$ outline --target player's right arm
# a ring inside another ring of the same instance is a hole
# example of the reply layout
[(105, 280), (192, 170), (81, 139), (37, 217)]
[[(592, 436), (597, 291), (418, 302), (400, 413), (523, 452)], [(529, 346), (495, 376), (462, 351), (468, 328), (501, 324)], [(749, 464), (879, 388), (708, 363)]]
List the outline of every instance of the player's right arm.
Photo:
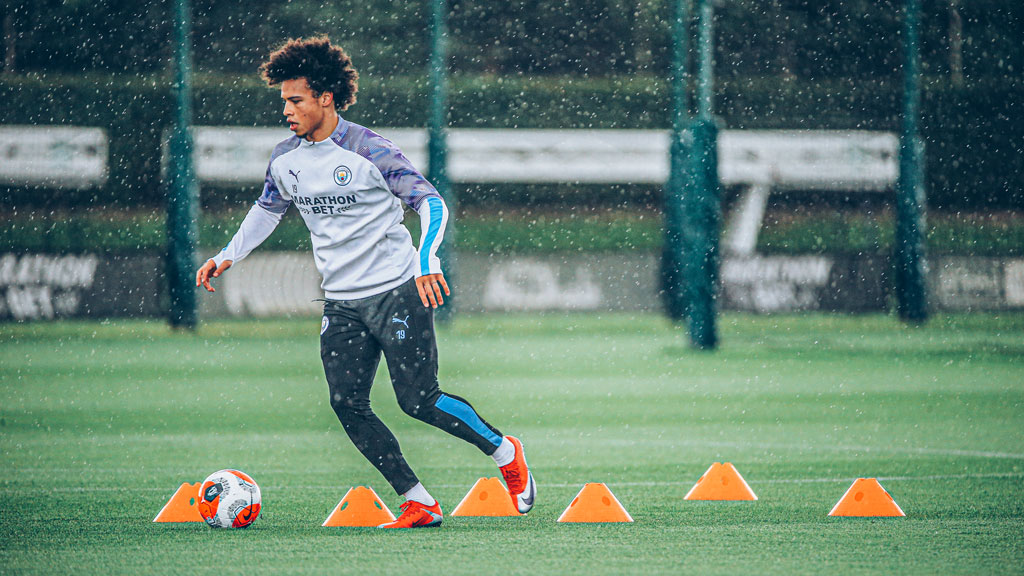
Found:
[(196, 287), (203, 286), (208, 292), (216, 292), (210, 283), (211, 278), (219, 277), (223, 273), (235, 262), (241, 260), (268, 238), (280, 222), (291, 203), (291, 198), (286, 194), (282, 194), (269, 166), (263, 193), (247, 214), (233, 238), (218, 254), (204, 262), (196, 272)]
[(219, 267), (213, 259), (209, 259), (197, 270), (196, 277), (196, 287), (202, 285), (207, 291), (212, 292), (216, 291), (210, 283), (211, 278), (217, 278), (232, 265), (233, 260), (224, 260)]
[(264, 208), (257, 202), (249, 211), (233, 238), (221, 252), (209, 259), (198, 269), (196, 279), (196, 287), (202, 285), (207, 291), (214, 292), (215, 290), (210, 284), (210, 279), (218, 277), (229, 268), (233, 263), (242, 259), (269, 237), (282, 218), (284, 213), (274, 213)]

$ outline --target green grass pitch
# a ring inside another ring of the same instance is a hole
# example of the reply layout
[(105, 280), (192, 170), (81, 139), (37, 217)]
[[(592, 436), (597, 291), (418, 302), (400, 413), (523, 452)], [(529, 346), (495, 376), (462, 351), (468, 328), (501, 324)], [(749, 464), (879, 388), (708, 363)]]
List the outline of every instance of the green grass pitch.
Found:
[[(1024, 565), (1024, 314), (940, 316), (923, 328), (907, 328), (888, 316), (724, 316), (720, 322), (722, 349), (714, 354), (688, 350), (684, 333), (655, 315), (546, 314), (462, 317), (439, 335), (442, 388), (468, 398), (491, 424), (522, 437), (539, 486), (537, 507), (526, 518), (447, 518), (441, 529), (406, 531), (320, 528), (321, 523), (349, 487), (369, 484), (395, 512), (400, 501), (349, 443), (329, 406), (318, 353), (319, 318), (210, 323), (194, 335), (172, 333), (159, 321), (0, 325), (0, 573), (480, 574), (759, 573), (1022, 573)], [(497, 475), (492, 462), (475, 449), (400, 413), (383, 368), (374, 391), (375, 408), (396, 433), (412, 466), (449, 512), (478, 478)], [(201, 524), (155, 524), (150, 522), (181, 482), (195, 482), (225, 466), (253, 474), (263, 490), (263, 514), (248, 531), (215, 531)], [(554, 522), (585, 482), (605, 482), (636, 520), (633, 524), (571, 525)], [(856, 477), (877, 477), (908, 515), (897, 519), (838, 519), (826, 515)], [(687, 502), (682, 497), (713, 461), (733, 461), (760, 499), (756, 502)]]

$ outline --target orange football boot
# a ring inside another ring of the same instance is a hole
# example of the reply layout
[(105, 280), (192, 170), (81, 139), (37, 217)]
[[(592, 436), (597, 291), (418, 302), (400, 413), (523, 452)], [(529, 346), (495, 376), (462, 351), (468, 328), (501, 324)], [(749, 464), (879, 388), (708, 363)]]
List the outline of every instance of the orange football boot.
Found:
[(379, 525), (378, 528), (382, 528), (391, 529), (395, 528), (402, 529), (411, 528), (432, 527), (441, 526), (443, 515), (439, 503), (435, 501), (434, 506), (428, 506), (412, 500), (408, 500), (400, 506), (402, 513), (395, 521)]
[(515, 455), (513, 461), (507, 465), (500, 468), (511, 498), (519, 512), (524, 514), (530, 511), (534, 504), (536, 489), (534, 480), (526, 461), (522, 444), (517, 438), (510, 436), (505, 437), (515, 446)]

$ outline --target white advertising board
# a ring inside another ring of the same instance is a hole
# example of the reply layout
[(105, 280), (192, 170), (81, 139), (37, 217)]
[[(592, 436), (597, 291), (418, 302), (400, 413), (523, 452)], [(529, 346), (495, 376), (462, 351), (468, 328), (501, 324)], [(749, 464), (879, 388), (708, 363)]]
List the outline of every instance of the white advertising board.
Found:
[[(449, 131), (448, 173), (453, 182), (496, 183), (531, 183), (552, 182), (661, 184), (667, 179), (669, 168), (668, 152), (670, 133), (662, 130), (541, 130), (519, 129), (453, 129)], [(892, 187), (898, 176), (898, 138), (892, 133), (856, 131), (725, 131), (719, 137), (719, 176), (724, 184), (764, 184), (776, 188), (838, 190), (886, 190)], [(288, 131), (274, 128), (198, 127), (194, 131), (197, 175), (202, 182), (259, 184), (265, 176), (268, 160), (275, 145), (289, 136)], [(423, 129), (383, 128), (375, 130), (394, 142), (419, 170), (426, 171), (427, 134)]]
[(0, 127), (0, 184), (16, 186), (33, 185), (55, 188), (74, 189), (97, 187), (105, 183), (108, 172), (108, 142), (106, 133), (102, 128), (62, 126), (38, 126), (4, 125)]

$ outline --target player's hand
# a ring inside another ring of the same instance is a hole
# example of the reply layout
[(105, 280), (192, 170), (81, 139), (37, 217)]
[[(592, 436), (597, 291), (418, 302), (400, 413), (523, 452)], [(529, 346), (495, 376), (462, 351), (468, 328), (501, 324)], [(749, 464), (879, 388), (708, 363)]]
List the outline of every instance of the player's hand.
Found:
[(210, 285), (210, 279), (218, 277), (234, 264), (232, 260), (224, 260), (218, 268), (212, 259), (208, 259), (197, 271), (196, 276), (196, 287), (203, 286), (207, 291), (212, 292), (217, 291)]
[(428, 307), (436, 308), (444, 303), (443, 295), (450, 295), (450, 291), (442, 273), (421, 276), (416, 278), (416, 284), (423, 306)]

